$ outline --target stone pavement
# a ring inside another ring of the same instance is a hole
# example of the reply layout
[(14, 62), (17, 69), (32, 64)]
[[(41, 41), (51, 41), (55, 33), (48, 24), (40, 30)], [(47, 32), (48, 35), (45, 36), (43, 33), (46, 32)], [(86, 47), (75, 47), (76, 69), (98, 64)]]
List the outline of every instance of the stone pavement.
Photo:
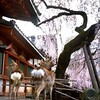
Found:
[[(18, 100), (35, 100), (31, 98), (19, 97), (18, 97)], [(0, 100), (9, 100), (9, 97), (5, 96), (7, 97), (1, 96), (0, 95)], [(41, 96), (39, 100), (43, 100), (43, 98)], [(47, 99), (45, 100), (49, 100), (51, 99)], [(14, 100), (14, 99), (13, 98), (13, 100)]]
[[(18, 97), (18, 100), (34, 100), (34, 99), (22, 97)], [(9, 97), (6, 97), (0, 96), (0, 100), (9, 100)]]

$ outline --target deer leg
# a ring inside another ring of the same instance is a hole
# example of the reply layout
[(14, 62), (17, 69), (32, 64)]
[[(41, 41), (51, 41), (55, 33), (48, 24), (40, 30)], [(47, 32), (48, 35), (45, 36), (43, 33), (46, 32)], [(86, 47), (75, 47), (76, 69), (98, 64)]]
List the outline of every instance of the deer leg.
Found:
[(34, 95), (33, 96), (34, 92), (33, 90), (34, 90), (32, 86), (32, 94), (31, 92), (32, 96), (31, 98), (33, 99)]
[(35, 100), (39, 100), (39, 98), (41, 91), (36, 91), (35, 94)]
[[(39, 100), (39, 97), (41, 92), (44, 88), (45, 86), (45, 84), (41, 84), (37, 89), (35, 92), (35, 100)], [(45, 98), (44, 100), (46, 100)]]
[(52, 100), (52, 93), (53, 87), (51, 87), (50, 90), (50, 100)]
[(11, 100), (11, 85), (9, 85), (9, 100)]
[(12, 96), (14, 87), (13, 85), (10, 85), (10, 86), (9, 90), (10, 88), (9, 93), (9, 99), (12, 100)]
[(17, 100), (18, 100), (18, 94), (19, 86), (17, 87), (16, 96)]
[(15, 91), (15, 100), (17, 100), (17, 91)]
[(46, 88), (44, 91), (44, 100), (46, 100)]
[(19, 99), (18, 98), (18, 92), (19, 86), (15, 86), (15, 100)]

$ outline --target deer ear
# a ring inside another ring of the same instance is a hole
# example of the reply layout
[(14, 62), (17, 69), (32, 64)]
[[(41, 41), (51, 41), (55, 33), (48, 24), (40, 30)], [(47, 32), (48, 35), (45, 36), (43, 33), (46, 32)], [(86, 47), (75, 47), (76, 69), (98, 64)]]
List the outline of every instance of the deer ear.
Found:
[(12, 63), (15, 63), (14, 60), (11, 60)]
[(17, 65), (17, 64), (14, 60), (10, 61), (15, 65)]

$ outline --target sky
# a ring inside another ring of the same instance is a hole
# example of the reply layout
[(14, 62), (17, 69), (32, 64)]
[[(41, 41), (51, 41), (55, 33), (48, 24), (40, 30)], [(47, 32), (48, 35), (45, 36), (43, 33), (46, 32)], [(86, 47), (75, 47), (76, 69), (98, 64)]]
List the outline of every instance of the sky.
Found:
[(33, 23), (24, 21), (16, 20), (16, 23), (26, 36), (38, 35), (42, 34), (40, 35), (44, 34), (39, 27), (36, 27)]

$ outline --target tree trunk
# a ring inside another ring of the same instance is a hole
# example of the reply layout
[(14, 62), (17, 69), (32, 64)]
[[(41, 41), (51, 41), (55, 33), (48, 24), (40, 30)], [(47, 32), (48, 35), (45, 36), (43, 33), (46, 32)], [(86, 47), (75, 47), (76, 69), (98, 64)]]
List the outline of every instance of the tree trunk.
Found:
[(77, 36), (72, 40), (64, 46), (64, 49), (60, 55), (58, 61), (56, 72), (56, 77), (59, 78), (64, 78), (64, 75), (67, 67), (68, 67), (70, 60), (71, 54), (77, 50), (79, 50), (82, 46), (83, 48), (84, 44), (88, 43), (89, 44), (94, 40), (96, 32), (95, 34), (95, 31), (96, 27), (98, 23), (97, 23), (93, 25), (86, 31), (85, 31)]

